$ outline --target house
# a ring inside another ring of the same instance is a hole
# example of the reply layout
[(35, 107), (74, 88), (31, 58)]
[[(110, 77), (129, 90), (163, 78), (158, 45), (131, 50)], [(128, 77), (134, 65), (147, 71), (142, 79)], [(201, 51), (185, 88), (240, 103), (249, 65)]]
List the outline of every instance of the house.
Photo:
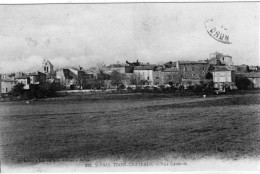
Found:
[(153, 71), (155, 70), (156, 66), (152, 65), (147, 65), (143, 66), (135, 66), (134, 69), (134, 74), (137, 75), (139, 81), (142, 80), (146, 81), (147, 83), (147, 85), (152, 85), (154, 84)]
[(166, 68), (163, 70), (162, 71), (163, 84), (167, 84), (171, 85), (175, 84), (175, 85), (180, 83), (181, 79), (180, 78), (180, 74), (178, 69), (173, 67), (169, 68)]
[(259, 66), (249, 66), (249, 70), (253, 72), (254, 71), (259, 71), (259, 69), (260, 71)]
[(235, 75), (234, 71), (229, 68), (230, 67), (224, 66), (216, 66), (215, 69), (212, 74), (213, 74), (213, 79), (214, 85), (216, 88), (220, 88), (222, 86), (227, 84), (228, 85), (232, 85), (235, 80)]
[(207, 61), (179, 61), (178, 60), (176, 68), (177, 67), (179, 71), (180, 78), (185, 81), (201, 81), (205, 80), (206, 73), (208, 72), (209, 65)]
[(23, 84), (24, 85), (23, 89), (28, 90), (30, 87), (30, 77), (27, 75), (23, 75), (25, 76), (21, 76), (15, 77), (15, 80), (17, 80), (17, 82)]
[(163, 85), (164, 84), (163, 79), (163, 75), (162, 70), (164, 69), (162, 65), (160, 65), (156, 67), (155, 68), (153, 72), (153, 81), (154, 85)]
[(12, 88), (16, 85), (17, 81), (9, 78), (4, 75), (0, 75), (0, 93), (1, 95), (6, 94), (12, 91)]
[(46, 81), (46, 74), (42, 73), (38, 71), (39, 72), (29, 73), (28, 75), (30, 79), (30, 83), (28, 84), (36, 84), (45, 83)]
[(66, 89), (75, 89), (76, 84), (77, 86), (78, 74), (78, 70), (76, 70), (71, 68), (67, 68), (65, 69), (63, 68), (56, 71), (56, 78), (59, 80), (60, 84), (66, 87)]
[(253, 88), (260, 88), (260, 72), (250, 72), (252, 73), (247, 73), (245, 76), (252, 82), (250, 87)]
[(242, 64), (244, 65), (234, 65), (233, 67), (236, 73), (248, 73), (249, 71), (249, 66)]

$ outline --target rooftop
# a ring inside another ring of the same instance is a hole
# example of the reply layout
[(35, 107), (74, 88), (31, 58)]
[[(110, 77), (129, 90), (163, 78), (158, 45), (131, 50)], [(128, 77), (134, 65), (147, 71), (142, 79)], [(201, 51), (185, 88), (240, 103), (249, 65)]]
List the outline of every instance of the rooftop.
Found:
[(232, 70), (228, 67), (224, 66), (216, 66), (214, 71), (230, 71)]
[(164, 72), (177, 72), (179, 70), (177, 68), (173, 67), (169, 68), (167, 68), (162, 71)]
[(147, 65), (145, 66), (136, 66), (135, 65), (134, 70), (154, 70), (156, 66), (152, 65)]
[(179, 64), (207, 64), (207, 62), (205, 61), (179, 61)]
[(247, 76), (245, 77), (252, 78), (260, 78), (260, 72), (253, 72), (251, 73), (244, 74)]
[(27, 79), (29, 77), (27, 76), (17, 76), (19, 77), (15, 77), (15, 79)]
[(1, 79), (2, 82), (16, 82), (16, 80), (10, 79)]

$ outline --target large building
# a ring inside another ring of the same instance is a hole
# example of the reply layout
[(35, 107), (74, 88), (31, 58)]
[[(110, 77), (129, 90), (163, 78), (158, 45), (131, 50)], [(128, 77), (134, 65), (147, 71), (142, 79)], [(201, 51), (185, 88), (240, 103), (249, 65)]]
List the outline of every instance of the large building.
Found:
[(175, 85), (180, 83), (181, 82), (179, 70), (178, 69), (173, 67), (169, 68), (163, 68), (163, 66), (158, 66), (153, 72), (153, 81), (154, 85)]
[(141, 80), (143, 80), (147, 82), (147, 85), (152, 85), (154, 84), (153, 71), (155, 70), (156, 66), (152, 65), (148, 65), (144, 66), (135, 66), (134, 69), (134, 73), (138, 78), (139, 82)]
[(177, 67), (179, 71), (180, 75), (180, 78), (185, 81), (186, 80), (191, 81), (195, 80), (196, 81), (201, 81), (205, 80), (206, 72), (207, 74), (209, 65), (206, 61), (178, 61), (177, 63)]
[(231, 66), (235, 64), (233, 63), (232, 59), (232, 56), (226, 55), (225, 55), (222, 53), (215, 52), (210, 54), (209, 64), (218, 65), (218, 66), (221, 65)]

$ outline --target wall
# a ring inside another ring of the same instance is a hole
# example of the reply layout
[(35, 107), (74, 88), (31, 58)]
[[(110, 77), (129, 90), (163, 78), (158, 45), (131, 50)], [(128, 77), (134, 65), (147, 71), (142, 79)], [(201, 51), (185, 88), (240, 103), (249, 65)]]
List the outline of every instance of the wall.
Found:
[(248, 78), (253, 84), (254, 85), (250, 87), (252, 88), (260, 88), (260, 78), (256, 78), (258, 77), (254, 78)]
[(233, 81), (232, 77), (233, 79), (231, 71), (214, 71), (213, 74), (213, 82), (217, 83), (226, 82), (231, 82)]
[(163, 83), (162, 72), (160, 71), (153, 71), (153, 84), (156, 85), (162, 85)]
[(204, 80), (207, 72), (208, 70), (209, 65), (208, 64), (204, 64), (200, 63), (202, 64), (179, 64), (179, 66), (180, 78), (189, 79), (193, 79)]
[(1, 81), (1, 92), (2, 94), (10, 92), (12, 89), (14, 85), (15, 87), (15, 82), (3, 81)]
[(180, 83), (180, 77), (178, 72), (162, 72), (163, 84), (169, 84), (171, 82), (175, 84), (178, 83)]
[(26, 86), (22, 87), (25, 89), (29, 89), (28, 79), (17, 79), (18, 82), (24, 84)]
[(134, 73), (141, 78), (139, 79), (142, 80), (147, 80), (149, 83), (149, 85), (153, 85), (154, 84), (153, 79), (153, 70), (134, 70)]

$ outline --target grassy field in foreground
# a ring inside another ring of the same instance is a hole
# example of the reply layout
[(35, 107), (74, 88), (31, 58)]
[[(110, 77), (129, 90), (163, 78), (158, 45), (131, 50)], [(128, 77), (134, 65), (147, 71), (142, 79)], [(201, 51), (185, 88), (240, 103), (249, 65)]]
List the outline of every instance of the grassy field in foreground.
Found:
[(2, 161), (15, 163), (20, 162), (34, 162), (48, 160), (79, 159), (90, 160), (107, 158), (133, 160), (146, 160), (160, 158), (167, 156), (171, 156), (175, 158), (200, 158), (207, 157), (228, 158), (232, 159), (250, 157), (259, 157), (260, 151), (260, 121), (259, 114), (260, 94), (247, 94), (245, 95), (220, 96), (211, 98), (187, 97), (180, 98), (150, 99), (141, 100), (133, 99), (124, 101), (120, 100), (82, 101), (58, 102), (34, 102), (30, 104), (26, 104), (21, 102), (0, 104), (0, 125), (1, 139), (0, 144)]

